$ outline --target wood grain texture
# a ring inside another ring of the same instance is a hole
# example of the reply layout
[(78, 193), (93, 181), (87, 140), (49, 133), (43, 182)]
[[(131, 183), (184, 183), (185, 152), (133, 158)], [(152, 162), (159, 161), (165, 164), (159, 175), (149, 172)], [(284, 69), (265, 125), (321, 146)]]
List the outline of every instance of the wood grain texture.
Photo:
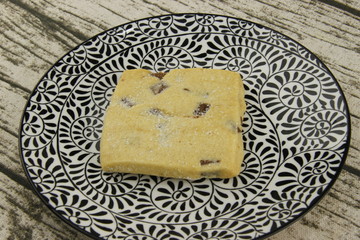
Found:
[(269, 238), (274, 240), (287, 239), (359, 239), (359, 217), (360, 137), (360, 30), (359, 1), (352, 0), (322, 1), (303, 0), (275, 1), (258, 0), (254, 1), (192, 1), (188, 0), (166, 1), (145, 0), (107, 1), (94, 0), (90, 1), (47, 1), (11, 0), (0, 2), (0, 140), (0, 211), (1, 217), (0, 233), (2, 239), (89, 239), (63, 222), (52, 213), (31, 190), (21, 166), (18, 150), (18, 135), (20, 119), (28, 97), (42, 76), (58, 59), (85, 40), (107, 29), (133, 20), (162, 14), (192, 12), (203, 12), (238, 17), (270, 27), (296, 40), (318, 56), (331, 70), (343, 90), (350, 109), (352, 128), (351, 143), (345, 167), (333, 187), (320, 203), (300, 220), (288, 228)]

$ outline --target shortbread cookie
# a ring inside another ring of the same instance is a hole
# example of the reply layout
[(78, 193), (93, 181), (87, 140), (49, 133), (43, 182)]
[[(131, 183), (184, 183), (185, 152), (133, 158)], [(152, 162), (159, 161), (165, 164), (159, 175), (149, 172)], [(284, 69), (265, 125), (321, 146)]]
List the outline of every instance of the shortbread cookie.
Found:
[(100, 155), (101, 166), (104, 171), (145, 174), (166, 177), (193, 179), (204, 178), (230, 178), (239, 174), (243, 157), (242, 128), (242, 118), (245, 111), (244, 90), (241, 78), (238, 73), (224, 70), (206, 69), (176, 69), (166, 73), (153, 73), (145, 69), (128, 70), (123, 73), (112, 97), (111, 102), (106, 112), (101, 140)]

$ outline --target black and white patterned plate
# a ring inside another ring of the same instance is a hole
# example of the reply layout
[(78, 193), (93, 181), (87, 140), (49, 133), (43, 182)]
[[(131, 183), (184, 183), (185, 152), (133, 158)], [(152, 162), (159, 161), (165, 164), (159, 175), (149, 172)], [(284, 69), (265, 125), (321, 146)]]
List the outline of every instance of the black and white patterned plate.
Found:
[[(22, 120), (20, 146), (24, 169), (33, 187), (45, 204), (67, 223), (90, 236), (100, 239), (187, 239), (191, 240), (212, 239), (248, 239), (263, 238), (290, 224), (314, 206), (335, 181), (344, 163), (349, 145), (349, 114), (346, 101), (338, 84), (326, 66), (308, 50), (291, 39), (275, 31), (248, 21), (224, 16), (201, 14), (175, 14), (144, 19), (119, 26), (102, 33), (81, 44), (58, 61), (42, 78), (28, 101)], [(241, 174), (233, 179), (203, 179), (192, 181), (122, 173), (102, 173), (99, 164), (99, 141), (101, 137), (104, 113), (121, 73), (126, 69), (141, 68), (157, 71), (195, 67), (225, 69), (239, 72), (243, 77), (246, 90), (247, 111), (244, 121), (244, 137), (245, 157)]]

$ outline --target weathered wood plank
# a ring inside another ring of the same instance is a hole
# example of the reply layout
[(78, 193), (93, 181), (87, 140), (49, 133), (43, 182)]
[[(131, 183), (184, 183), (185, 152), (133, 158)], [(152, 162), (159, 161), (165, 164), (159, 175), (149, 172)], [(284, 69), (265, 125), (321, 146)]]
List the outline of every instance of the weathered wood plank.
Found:
[(10, 0), (0, 2), (0, 147), (0, 221), (8, 223), (0, 226), (0, 235), (6, 239), (87, 239), (85, 236), (60, 221), (29, 189), (29, 185), (23, 173), (18, 153), (18, 138), (19, 123), (26, 100), (40, 78), (61, 56), (85, 40), (100, 32), (123, 23), (146, 17), (169, 13), (198, 12), (206, 12), (243, 18), (275, 29), (296, 40), (314, 52), (330, 69), (338, 80), (345, 94), (350, 108), (352, 127), (351, 145), (345, 168), (334, 186), (321, 202), (302, 219), (270, 239), (359, 239), (359, 217), (360, 115), (360, 84), (359, 78), (360, 42), (359, 16), (360, 2), (355, 0), (319, 1), (304, 0), (274, 1), (232, 1), (228, 0), (215, 2), (209, 0), (203, 1), (180, 0), (176, 1), (135, 0), (117, 1), (84, 0), (69, 2), (64, 0), (58, 1)]
[(10, 178), (2, 173), (0, 173), (0, 194), (3, 196), (0, 202), (0, 221), (7, 224), (6, 225), (2, 224), (0, 228), (1, 239), (12, 239), (16, 240), (31, 239), (88, 239), (85, 235), (72, 228), (55, 216), (32, 191), (16, 183)]
[(27, 101), (25, 98), (27, 97), (28, 93), (10, 83), (4, 81), (0, 81), (0, 110), (1, 118), (0, 120), (1, 128), (14, 136), (18, 136), (18, 131), (23, 110)]

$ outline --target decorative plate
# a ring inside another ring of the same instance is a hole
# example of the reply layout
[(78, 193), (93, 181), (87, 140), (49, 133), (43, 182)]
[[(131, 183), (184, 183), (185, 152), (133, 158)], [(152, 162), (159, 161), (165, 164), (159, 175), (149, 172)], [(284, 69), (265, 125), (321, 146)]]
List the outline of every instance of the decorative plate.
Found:
[[(175, 14), (144, 19), (118, 26), (91, 38), (61, 58), (42, 78), (28, 101), (22, 120), (20, 146), (24, 169), (34, 189), (47, 206), (63, 220), (80, 231), (97, 239), (225, 239), (257, 239), (265, 237), (289, 225), (313, 207), (333, 184), (344, 163), (349, 146), (350, 132), (349, 114), (345, 98), (337, 82), (326, 66), (308, 50), (291, 39), (269, 28), (244, 20), (222, 16), (202, 14)], [(195, 67), (225, 69), (238, 72), (243, 76), (246, 93), (247, 110), (244, 121), (244, 134), (245, 158), (240, 176), (230, 179), (203, 179), (192, 181), (122, 173), (103, 173), (99, 164), (99, 143), (102, 131), (104, 113), (121, 73), (126, 69), (141, 68), (157, 71), (165, 71), (176, 68), (191, 68)]]

